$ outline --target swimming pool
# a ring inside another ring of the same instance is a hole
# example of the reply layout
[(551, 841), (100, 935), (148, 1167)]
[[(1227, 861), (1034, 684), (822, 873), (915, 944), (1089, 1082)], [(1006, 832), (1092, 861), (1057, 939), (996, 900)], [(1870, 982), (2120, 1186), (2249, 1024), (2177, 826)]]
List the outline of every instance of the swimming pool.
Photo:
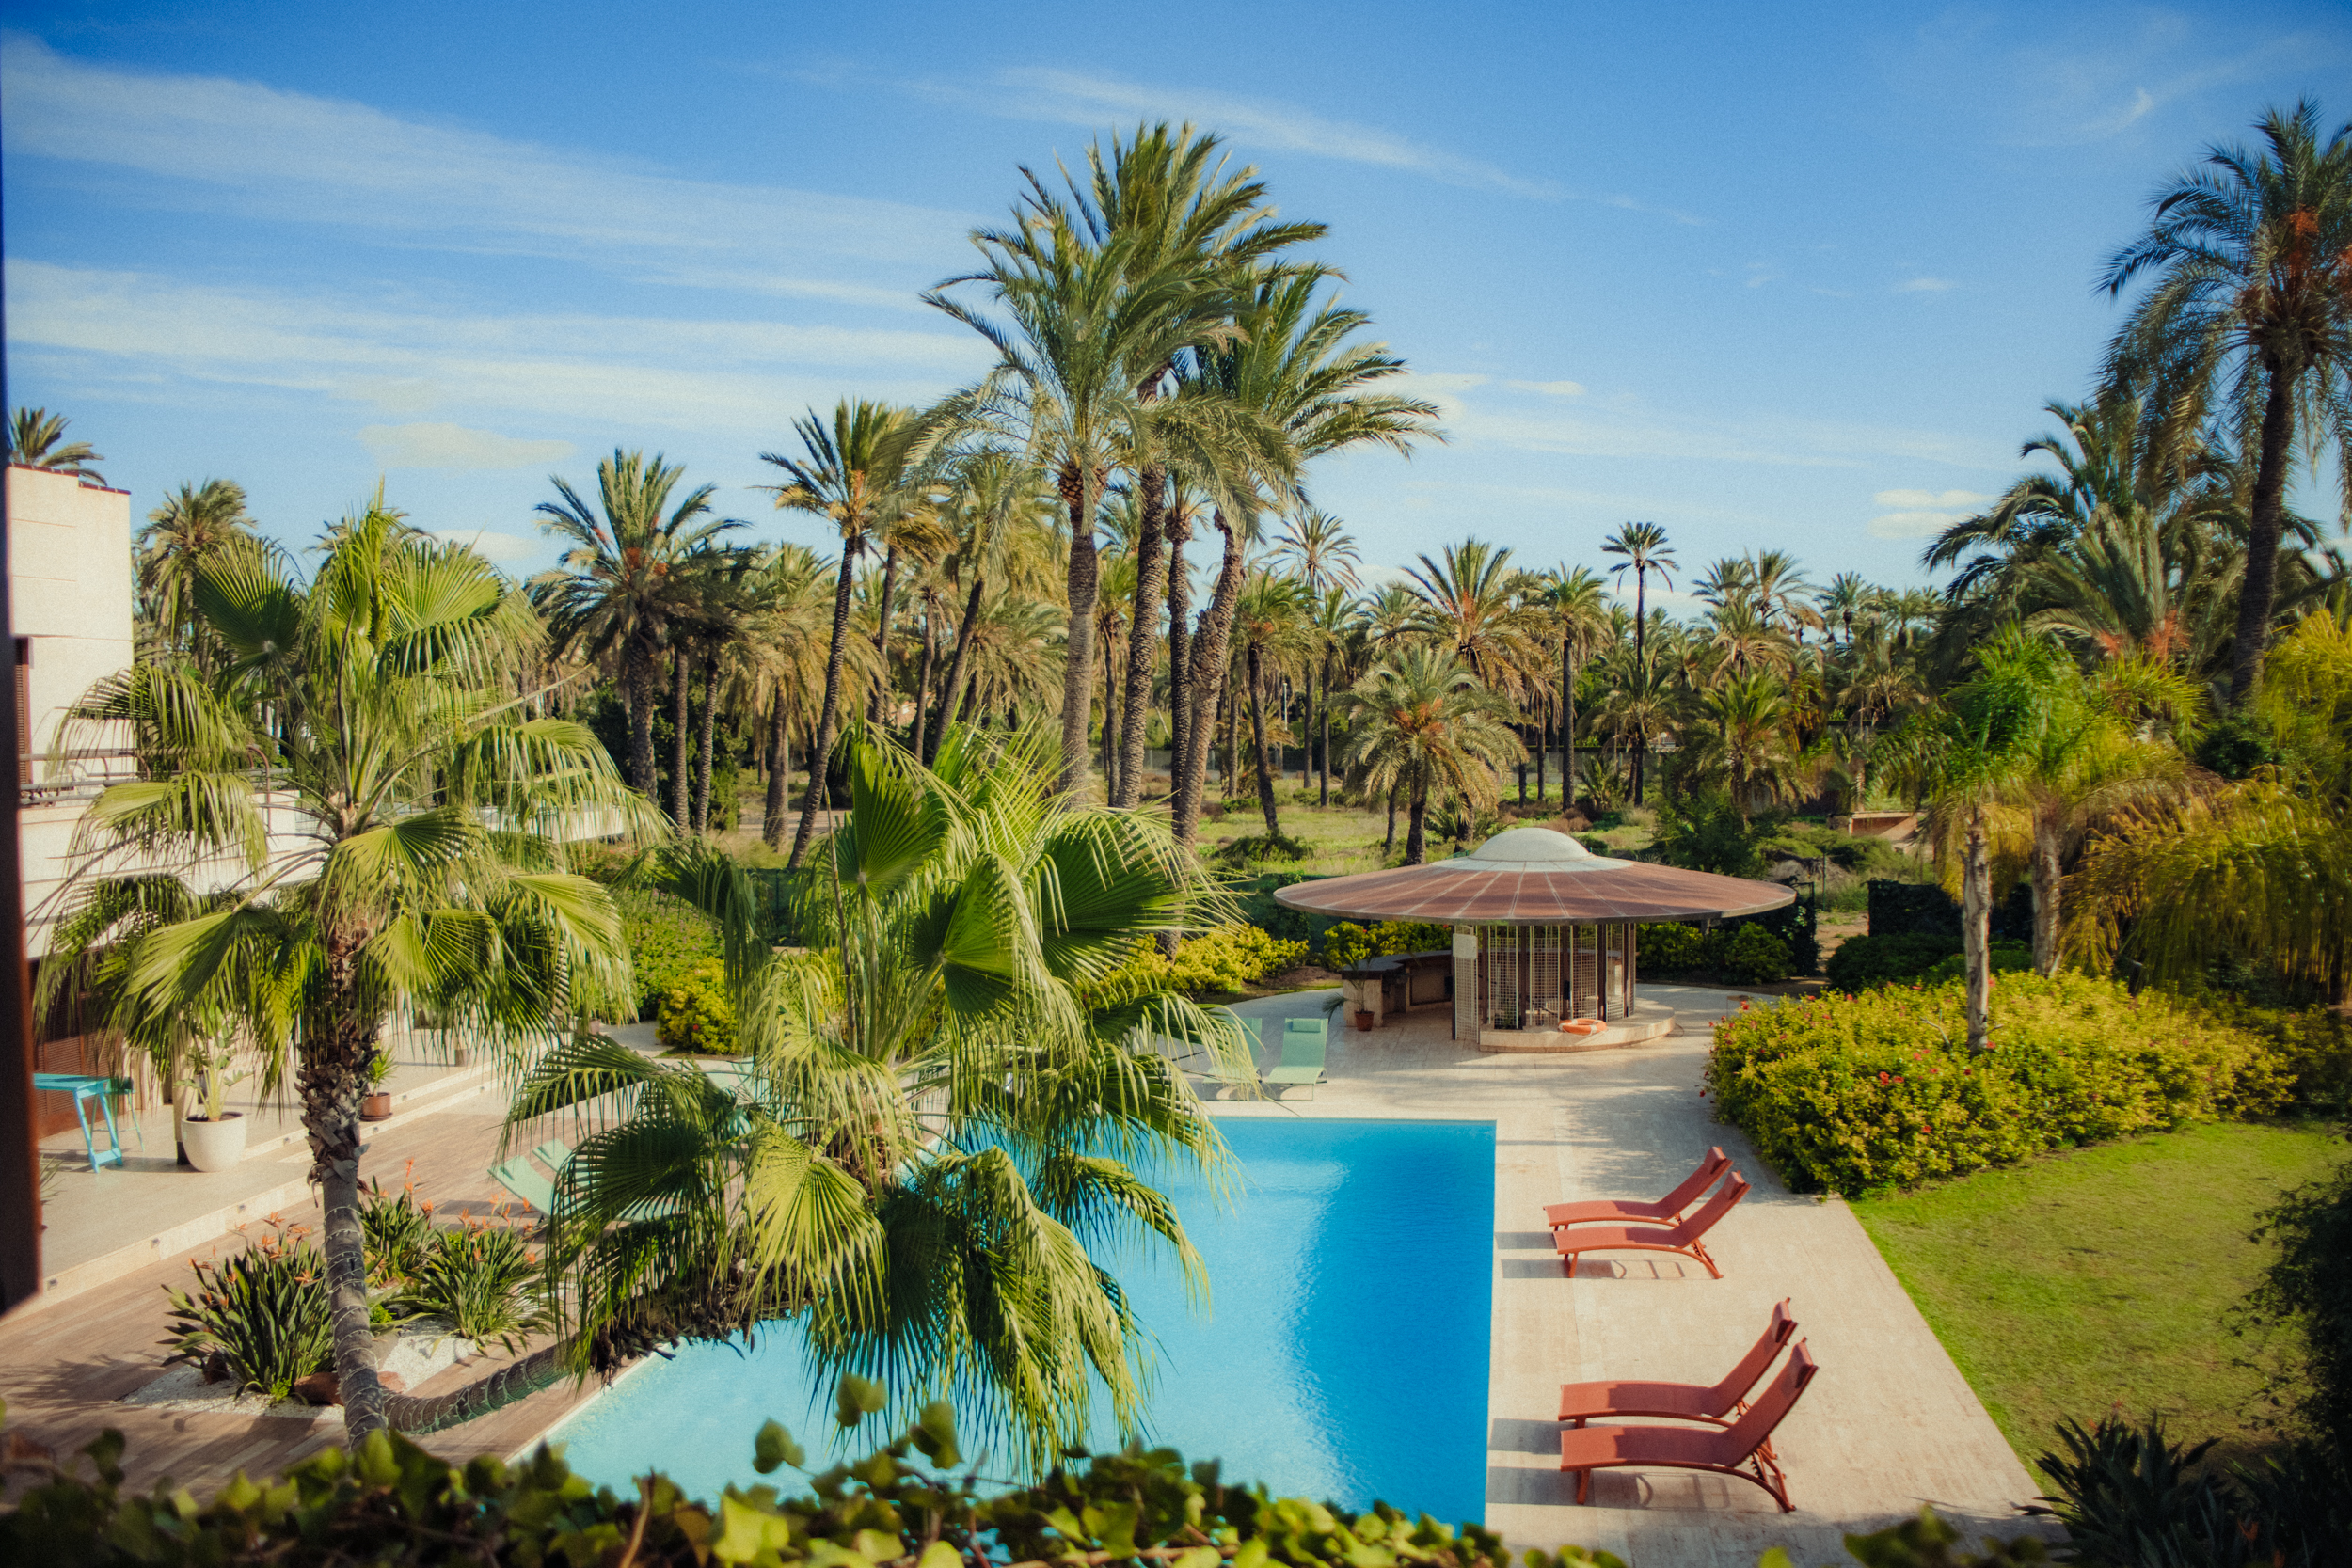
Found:
[[(1491, 1304), (1494, 1136), (1492, 1123), (1278, 1118), (1220, 1118), (1219, 1125), (1248, 1178), (1245, 1191), (1223, 1212), (1189, 1186), (1171, 1195), (1210, 1273), (1214, 1311), (1205, 1318), (1186, 1307), (1180, 1274), (1170, 1263), (1132, 1263), (1119, 1271), (1159, 1353), (1145, 1435), (1193, 1459), (1220, 1457), (1228, 1481), (1263, 1481), (1277, 1495), (1302, 1495), (1362, 1508), (1376, 1497), (1452, 1522), (1483, 1518)], [(768, 1334), (754, 1352), (701, 1345), (641, 1368), (553, 1432), (580, 1474), (625, 1490), (630, 1475), (659, 1464), (692, 1494), (714, 1496), (725, 1483), (752, 1484), (752, 1433), (771, 1415), (817, 1449), (832, 1430), (832, 1394), (806, 1372), (797, 1332)]]

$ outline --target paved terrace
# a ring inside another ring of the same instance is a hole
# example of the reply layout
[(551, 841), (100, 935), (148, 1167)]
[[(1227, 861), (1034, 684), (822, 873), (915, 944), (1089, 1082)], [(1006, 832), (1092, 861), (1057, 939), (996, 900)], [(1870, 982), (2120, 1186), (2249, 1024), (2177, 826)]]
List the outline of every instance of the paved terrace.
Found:
[[(1486, 1523), (1517, 1548), (1577, 1544), (1615, 1552), (1639, 1568), (1751, 1568), (1763, 1549), (1784, 1545), (1799, 1563), (1845, 1561), (1842, 1535), (1896, 1524), (1928, 1502), (1972, 1535), (2027, 1533), (2016, 1510), (2037, 1488), (1846, 1205), (1788, 1192), (1734, 1128), (1717, 1124), (1700, 1090), (1712, 1022), (1738, 1006), (1732, 992), (1644, 984), (1641, 1002), (1676, 1008), (1681, 1032), (1647, 1046), (1550, 1056), (1484, 1054), (1448, 1039), (1448, 1008), (1428, 1006), (1358, 1034), (1334, 1014), (1327, 1083), (1310, 1102), (1295, 1091), (1280, 1104), (1220, 1105), (1231, 1116), (1494, 1118), (1498, 1131)], [(1780, 1298), (1787, 1297), (1821, 1370), (1774, 1440), (1797, 1512), (1784, 1516), (1762, 1489), (1741, 1481), (1675, 1470), (1597, 1472), (1590, 1507), (1574, 1504), (1574, 1478), (1559, 1472), (1558, 1386), (1607, 1377), (1714, 1383), (1750, 1348)], [(1627, 1253), (1588, 1257), (1565, 1278), (1542, 1217), (1547, 1203), (1610, 1196), (1656, 1197), (1671, 1188), (1712, 1144), (1721, 1144), (1756, 1187), (1708, 1239), (1724, 1279), (1672, 1254)], [(1244, 1005), (1235, 1011), (1261, 1019), (1318, 1015), (1333, 993), (1316, 990)]]

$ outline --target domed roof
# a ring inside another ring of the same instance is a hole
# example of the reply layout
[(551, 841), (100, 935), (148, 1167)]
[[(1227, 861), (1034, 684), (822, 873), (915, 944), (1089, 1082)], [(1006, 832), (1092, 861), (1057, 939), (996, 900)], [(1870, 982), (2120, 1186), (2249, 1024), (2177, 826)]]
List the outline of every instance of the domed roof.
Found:
[(1553, 829), (1540, 826), (1519, 826), (1500, 832), (1464, 858), (1483, 863), (1509, 863), (1525, 865), (1553, 863), (1571, 861), (1600, 862), (1611, 864), (1623, 863), (1594, 856), (1578, 839)]

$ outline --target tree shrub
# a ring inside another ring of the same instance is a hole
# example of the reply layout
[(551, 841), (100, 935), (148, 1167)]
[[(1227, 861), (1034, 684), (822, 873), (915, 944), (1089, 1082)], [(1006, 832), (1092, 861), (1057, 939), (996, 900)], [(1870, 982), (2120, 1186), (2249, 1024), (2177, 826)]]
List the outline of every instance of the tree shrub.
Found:
[(2352, 1162), (2318, 1180), (2290, 1191), (2261, 1215), (2253, 1239), (2276, 1241), (2280, 1249), (2247, 1303), (2257, 1323), (2287, 1325), (2302, 1341), (2305, 1374), (2297, 1402), (2301, 1418), (2339, 1453), (2352, 1460)]
[(1692, 926), (1677, 923), (1639, 925), (1635, 934), (1637, 963), (1642, 973), (1673, 974), (1695, 971), (1707, 967), (1707, 933)]
[[(1987, 951), (1989, 971), (1995, 975), (2032, 972), (2035, 968), (2032, 951), (2028, 944), (1997, 942), (1989, 944)], [(1954, 953), (1942, 958), (1919, 976), (1920, 983), (1929, 986), (1964, 980), (1966, 976), (1965, 954)]]
[[(381, 1568), (604, 1568), (856, 1567), (893, 1562), (937, 1568), (971, 1563), (1050, 1561), (1120, 1568), (1327, 1568), (1335, 1563), (1393, 1568), (1626, 1568), (1613, 1554), (1570, 1545), (1513, 1555), (1496, 1534), (1470, 1521), (1454, 1528), (1381, 1502), (1361, 1513), (1224, 1482), (1216, 1460), (1187, 1465), (1176, 1450), (1136, 1447), (1063, 1465), (1037, 1485), (982, 1492), (976, 1471), (963, 1472), (950, 1408), (935, 1403), (899, 1438), (860, 1462), (808, 1473), (805, 1451), (773, 1420), (755, 1434), (755, 1467), (765, 1476), (789, 1465), (806, 1478), (800, 1485), (731, 1488), (715, 1503), (691, 1498), (652, 1466), (627, 1496), (591, 1484), (545, 1444), (517, 1463), (486, 1453), (455, 1466), (396, 1433), (375, 1433), (351, 1451), (332, 1447), (259, 1483), (240, 1474), (204, 1504), (167, 1479), (143, 1495), (123, 1489), (123, 1434), (110, 1429), (62, 1465), (29, 1451), (10, 1464), (26, 1483), (13, 1509), (0, 1513), (0, 1560), (71, 1568), (203, 1564), (211, 1568), (315, 1568), (362, 1562)], [(1929, 1512), (1878, 1534), (1847, 1536), (1848, 1549), (1863, 1563), (1953, 1568), (2018, 1568), (2049, 1560), (2030, 1536), (1960, 1556), (1955, 1528)], [(852, 1427), (881, 1397), (844, 1385), (838, 1419)]]
[(1792, 1187), (1852, 1195), (2016, 1162), (2034, 1152), (2194, 1122), (2270, 1113), (2290, 1099), (2293, 1084), (2286, 1064), (2267, 1040), (2153, 993), (2134, 999), (2116, 982), (2069, 973), (2051, 979), (2025, 974), (2002, 979), (1995, 995), (1993, 1046), (1982, 1053), (1968, 1050), (1962, 987), (1884, 989), (1743, 1011), (1718, 1023), (1707, 1080), (1722, 1118), (1740, 1128)]
[(1322, 940), (1319, 961), (1326, 967), (1336, 971), (1354, 968), (1369, 960), (1375, 951), (1373, 933), (1361, 925), (1343, 922), (1326, 931)]
[(1886, 982), (1915, 980), (1948, 956), (1962, 951), (1959, 938), (1928, 933), (1909, 932), (1898, 935), (1848, 937), (1828, 958), (1824, 970), (1830, 987), (1851, 994)]
[(1789, 945), (1759, 925), (1749, 924), (1737, 927), (1727, 943), (1723, 959), (1723, 969), (1743, 983), (1762, 985), (1787, 980), (1790, 973)]
[(719, 930), (711, 919), (680, 900), (661, 892), (623, 887), (612, 889), (634, 965), (640, 1021), (656, 1020), (664, 996), (691, 972), (721, 959)]
[(1375, 951), (1383, 955), (1404, 954), (1441, 949), (1450, 950), (1453, 943), (1453, 928), (1443, 924), (1388, 921), (1376, 924), (1372, 929)]
[(1314, 852), (1311, 845), (1288, 835), (1277, 832), (1241, 837), (1216, 850), (1213, 858), (1221, 863), (1237, 868), (1259, 863), (1278, 861), (1295, 862), (1309, 859)]
[(2056, 1429), (2066, 1454), (2042, 1454), (2038, 1465), (2054, 1482), (2049, 1508), (2030, 1508), (2064, 1523), (2074, 1560), (2090, 1564), (2269, 1565), (2273, 1568), (2334, 1568), (2342, 1544), (2352, 1537), (2352, 1469), (2323, 1445), (2298, 1441), (2280, 1446), (2255, 1464), (2200, 1465), (2214, 1440), (2188, 1446), (2171, 1442), (2155, 1414), (2139, 1425), (2109, 1413), (2089, 1429), (2064, 1418)]
[(414, 1275), (394, 1293), (389, 1304), (397, 1318), (445, 1320), (459, 1338), (478, 1343), (501, 1342), (512, 1354), (530, 1335), (552, 1324), (554, 1315), (543, 1289), (538, 1261), (521, 1236), (503, 1227), (473, 1224), (439, 1230), (420, 1258)]
[(738, 1047), (737, 1022), (726, 990), (723, 962), (714, 959), (682, 974), (661, 996), (657, 1018), (657, 1040), (664, 1050), (716, 1055), (733, 1054)]
[(1232, 923), (1181, 942), (1170, 965), (1174, 988), (1191, 995), (1244, 990), (1264, 977), (1302, 965), (1309, 956), (1306, 942), (1280, 940), (1251, 925)]

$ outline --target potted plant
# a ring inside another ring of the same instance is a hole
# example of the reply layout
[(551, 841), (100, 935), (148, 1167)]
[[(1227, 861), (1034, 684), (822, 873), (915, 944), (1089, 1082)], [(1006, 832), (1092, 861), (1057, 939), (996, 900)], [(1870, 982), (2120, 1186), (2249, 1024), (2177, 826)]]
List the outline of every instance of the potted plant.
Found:
[(1373, 1028), (1375, 1021), (1374, 1013), (1367, 1008), (1359, 1007), (1354, 1010), (1352, 1017), (1355, 1029), (1360, 1032), (1368, 1032)]
[(189, 1050), (190, 1087), (198, 1096), (196, 1109), (181, 1118), (180, 1141), (189, 1162), (200, 1173), (232, 1169), (242, 1158), (247, 1131), (243, 1114), (226, 1109), (226, 1091), (246, 1075), (230, 1070), (234, 1053), (224, 1040), (193, 1047)]
[(390, 1075), (392, 1065), (389, 1053), (379, 1047), (371, 1057), (366, 1072), (371, 1088), (362, 1097), (360, 1116), (364, 1121), (379, 1121), (387, 1119), (392, 1115), (392, 1098), (384, 1085)]

